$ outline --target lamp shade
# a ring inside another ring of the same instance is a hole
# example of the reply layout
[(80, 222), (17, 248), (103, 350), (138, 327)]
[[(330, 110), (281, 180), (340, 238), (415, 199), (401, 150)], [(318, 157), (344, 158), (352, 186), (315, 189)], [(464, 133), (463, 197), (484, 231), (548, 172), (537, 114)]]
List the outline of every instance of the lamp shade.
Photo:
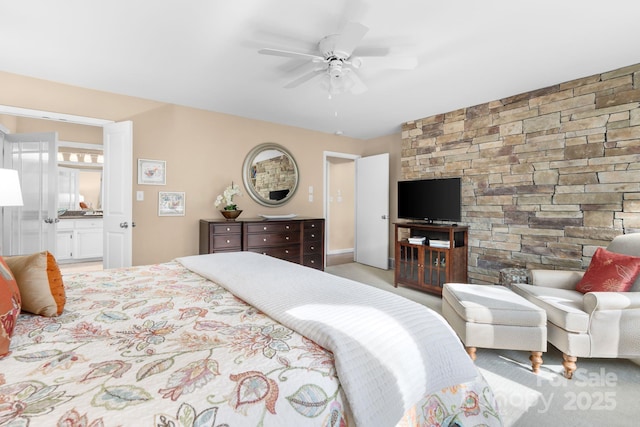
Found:
[(23, 202), (20, 185), (18, 171), (11, 169), (0, 169), (0, 206), (23, 206)]

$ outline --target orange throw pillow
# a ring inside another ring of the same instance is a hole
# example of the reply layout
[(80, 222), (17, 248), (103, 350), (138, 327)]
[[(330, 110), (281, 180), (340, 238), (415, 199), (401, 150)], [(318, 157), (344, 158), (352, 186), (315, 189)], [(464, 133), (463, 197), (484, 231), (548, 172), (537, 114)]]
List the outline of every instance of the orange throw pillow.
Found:
[(10, 343), (13, 333), (16, 321), (20, 312), (21, 306), (21, 300), (19, 290), (15, 279), (5, 261), (0, 256), (0, 357), (5, 356), (9, 351)]
[(583, 293), (592, 292), (625, 292), (630, 290), (640, 272), (640, 257), (636, 257), (608, 251), (603, 248), (598, 248), (594, 254), (590, 264), (581, 280), (576, 286), (576, 290)]
[(54, 256), (46, 251), (30, 255), (5, 257), (5, 259), (16, 280), (22, 300), (22, 309), (31, 313), (49, 317), (60, 315), (63, 311), (66, 300), (66, 295), (60, 270)]

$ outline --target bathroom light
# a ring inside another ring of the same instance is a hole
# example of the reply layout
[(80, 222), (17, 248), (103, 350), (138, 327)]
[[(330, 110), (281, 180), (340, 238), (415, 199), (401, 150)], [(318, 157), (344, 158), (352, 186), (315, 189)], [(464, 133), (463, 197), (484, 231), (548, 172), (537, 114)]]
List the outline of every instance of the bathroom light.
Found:
[(57, 155), (57, 161), (61, 162), (64, 161), (64, 156), (62, 152), (58, 152)]
[(90, 154), (85, 154), (84, 157), (83, 161), (86, 163), (92, 163), (92, 159)]
[(78, 155), (74, 153), (71, 153), (69, 157), (69, 161), (72, 162), (78, 162)]
[(97, 163), (102, 163), (100, 164), (104, 163), (104, 156), (102, 155), (98, 155), (97, 158)]

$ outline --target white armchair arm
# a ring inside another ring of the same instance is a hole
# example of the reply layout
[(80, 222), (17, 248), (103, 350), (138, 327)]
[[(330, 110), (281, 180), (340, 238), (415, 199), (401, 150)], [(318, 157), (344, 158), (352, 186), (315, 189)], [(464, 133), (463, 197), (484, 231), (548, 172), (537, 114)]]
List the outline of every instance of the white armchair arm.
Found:
[(584, 272), (580, 271), (562, 270), (555, 270), (535, 269), (530, 271), (533, 285), (555, 288), (570, 289), (575, 289), (578, 282), (582, 279)]
[(585, 311), (590, 314), (597, 310), (613, 310), (636, 309), (640, 309), (640, 292), (589, 292), (584, 295), (583, 300)]

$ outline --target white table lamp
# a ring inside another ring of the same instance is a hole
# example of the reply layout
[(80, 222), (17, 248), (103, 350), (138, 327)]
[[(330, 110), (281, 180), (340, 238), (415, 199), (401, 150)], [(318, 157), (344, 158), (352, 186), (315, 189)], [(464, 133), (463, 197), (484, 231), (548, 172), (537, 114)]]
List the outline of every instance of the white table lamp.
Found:
[(19, 179), (18, 171), (11, 169), (0, 169), (0, 206), (23, 206), (23, 201)]

